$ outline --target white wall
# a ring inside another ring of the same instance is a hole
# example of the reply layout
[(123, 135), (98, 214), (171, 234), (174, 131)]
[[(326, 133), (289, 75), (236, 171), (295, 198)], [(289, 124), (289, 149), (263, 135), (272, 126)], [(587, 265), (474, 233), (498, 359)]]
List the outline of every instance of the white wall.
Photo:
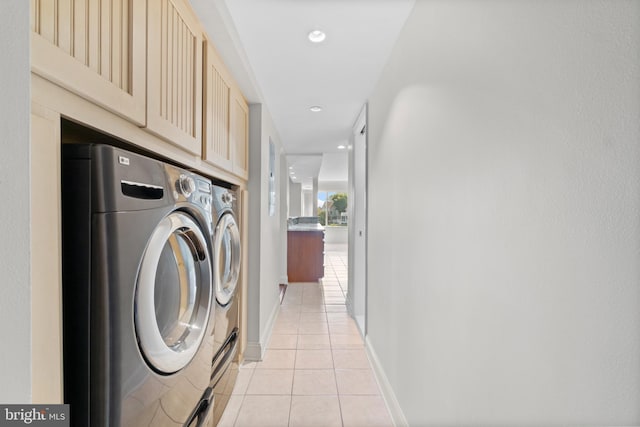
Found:
[(301, 183), (295, 183), (289, 180), (289, 196), (288, 217), (297, 217), (302, 215), (302, 187)]
[(31, 312), (30, 289), (30, 64), (30, 43), (29, 3), (22, 0), (4, 0), (0, 6), (0, 51), (3, 55), (0, 70), (0, 130), (3, 154), (0, 158), (0, 197), (3, 207), (0, 211), (0, 221), (2, 232), (0, 247), (2, 297), (0, 301), (0, 335), (4, 346), (0, 354), (0, 376), (2, 383), (0, 390), (0, 403), (25, 403), (31, 401)]
[(317, 205), (316, 199), (317, 201), (317, 195), (314, 200), (314, 194), (313, 189), (305, 190), (304, 188), (302, 191), (302, 216), (309, 217), (317, 215), (316, 209), (313, 208)]
[[(344, 182), (345, 187), (348, 180), (349, 163), (348, 156), (349, 150), (342, 150), (342, 151), (331, 153), (322, 153), (322, 160), (320, 170), (318, 174), (318, 179), (320, 183)], [(346, 140), (344, 145), (347, 145)]]
[(309, 216), (318, 216), (318, 179), (319, 178), (315, 177), (312, 180), (312, 197), (311, 204), (310, 208), (311, 212)]
[(280, 258), (280, 274), (279, 283), (285, 284), (288, 283), (287, 258), (287, 231), (289, 182), (288, 169), (284, 150), (282, 147), (279, 157), (280, 157), (279, 170), (279, 181), (280, 185), (279, 194), (279, 210), (280, 230), (281, 254), (284, 254)]
[(348, 192), (348, 180), (332, 181), (324, 181), (318, 180), (318, 192)]
[(324, 235), (325, 244), (348, 244), (348, 227), (344, 226), (326, 226), (325, 229), (325, 237)]
[(369, 249), (368, 339), (410, 425), (640, 425), (640, 1), (445, 0), (417, 2), (369, 104)]
[(282, 257), (286, 257), (286, 245), (283, 241), (282, 226), (286, 227), (286, 219), (280, 211), (280, 198), (285, 196), (281, 193), (282, 165), (283, 156), (276, 155), (275, 171), (281, 173), (276, 173), (276, 214), (270, 217), (268, 206), (269, 140), (274, 141), (276, 153), (281, 153), (282, 147), (271, 118), (265, 107), (260, 104), (250, 105), (250, 119), (249, 152), (250, 156), (249, 205), (249, 239), (248, 304), (248, 325), (246, 358), (250, 360), (260, 360), (267, 344), (279, 305), (279, 284), (282, 273)]

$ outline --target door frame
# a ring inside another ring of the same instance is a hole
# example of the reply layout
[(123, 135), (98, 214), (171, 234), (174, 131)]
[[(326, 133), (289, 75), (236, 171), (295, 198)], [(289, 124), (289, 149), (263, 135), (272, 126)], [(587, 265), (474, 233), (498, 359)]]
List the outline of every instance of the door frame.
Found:
[[(368, 134), (367, 130), (368, 122), (368, 104), (364, 104), (353, 126), (350, 138), (348, 184), (349, 195), (348, 212), (349, 221), (348, 238), (348, 279), (347, 308), (350, 314), (354, 318), (362, 336), (365, 337), (367, 332), (367, 295), (368, 225), (367, 195), (368, 191)], [(356, 176), (355, 164), (357, 155), (364, 155), (364, 175), (359, 178), (364, 180), (363, 206), (356, 206)], [(356, 227), (356, 217), (359, 208), (364, 211), (364, 223), (361, 230)], [(356, 149), (356, 140), (362, 132), (364, 136), (364, 153), (359, 153)], [(363, 253), (358, 256), (356, 242), (361, 233), (364, 240)], [(356, 283), (356, 271), (359, 267), (363, 273), (361, 282)], [(361, 313), (364, 318), (359, 321), (357, 307), (360, 303), (365, 313)], [(360, 259), (365, 265), (356, 265)]]

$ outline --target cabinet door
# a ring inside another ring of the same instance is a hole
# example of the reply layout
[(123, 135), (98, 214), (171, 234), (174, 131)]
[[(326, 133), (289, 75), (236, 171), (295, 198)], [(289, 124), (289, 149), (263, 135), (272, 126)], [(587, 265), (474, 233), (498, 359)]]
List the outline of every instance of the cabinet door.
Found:
[(158, 136), (196, 155), (201, 155), (202, 110), (202, 34), (197, 20), (187, 0), (148, 0), (148, 4), (147, 101), (147, 129)]
[(146, 14), (144, 2), (137, 0), (31, 0), (31, 59), (33, 72), (139, 125), (145, 125), (145, 70)]
[(230, 136), (230, 79), (223, 64), (212, 45), (207, 42), (204, 48), (205, 53), (204, 94), (204, 122), (203, 146), (204, 152), (203, 159), (232, 173), (232, 150)]
[(230, 108), (231, 112), (230, 122), (231, 122), (230, 134), (232, 150), (232, 159), (233, 161), (232, 172), (237, 175), (245, 179), (248, 178), (248, 136), (249, 132), (248, 129), (249, 115), (248, 106), (245, 100), (242, 96), (239, 91), (235, 90), (231, 92), (231, 104)]

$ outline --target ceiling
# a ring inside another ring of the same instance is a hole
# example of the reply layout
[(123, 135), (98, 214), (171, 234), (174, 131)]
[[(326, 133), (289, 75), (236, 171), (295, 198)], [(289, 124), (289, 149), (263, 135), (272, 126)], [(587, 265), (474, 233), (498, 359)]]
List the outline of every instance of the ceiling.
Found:
[[(414, 0), (191, 0), (192, 4), (224, 60), (235, 76), (249, 102), (266, 104), (288, 157), (289, 165), (295, 166), (290, 155), (336, 153), (346, 153), (346, 149), (337, 149), (341, 145), (347, 147), (351, 129), (359, 113), (373, 90), (401, 29), (413, 6)], [(326, 33), (326, 41), (314, 44), (307, 38), (309, 31), (320, 29)], [(318, 176), (319, 168), (316, 163), (308, 170), (300, 170), (300, 176)], [(346, 161), (340, 161), (343, 169), (338, 175), (347, 180)], [(310, 112), (310, 106), (322, 106), (322, 112)], [(336, 177), (336, 171), (332, 169), (332, 179)]]

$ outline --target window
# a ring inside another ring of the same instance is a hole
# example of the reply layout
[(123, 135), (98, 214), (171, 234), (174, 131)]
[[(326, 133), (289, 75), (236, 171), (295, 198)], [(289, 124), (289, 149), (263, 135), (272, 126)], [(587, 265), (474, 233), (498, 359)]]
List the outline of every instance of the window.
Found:
[(318, 211), (319, 223), (326, 226), (345, 226), (348, 224), (347, 203), (347, 194), (343, 192), (318, 192)]

